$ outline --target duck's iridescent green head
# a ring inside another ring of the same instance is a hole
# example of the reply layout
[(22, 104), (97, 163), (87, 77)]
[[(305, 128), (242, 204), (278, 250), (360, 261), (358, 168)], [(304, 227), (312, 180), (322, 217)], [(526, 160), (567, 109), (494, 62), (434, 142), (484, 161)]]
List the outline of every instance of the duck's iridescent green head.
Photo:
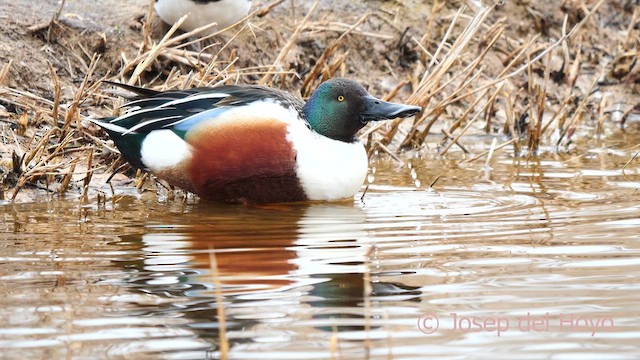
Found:
[(358, 83), (351, 80), (336, 78), (322, 83), (307, 102), (303, 109), (303, 113), (314, 131), (329, 138), (346, 142), (354, 141), (355, 134), (370, 121), (376, 121), (408, 117), (414, 115), (420, 111), (421, 107), (386, 102), (372, 96)]

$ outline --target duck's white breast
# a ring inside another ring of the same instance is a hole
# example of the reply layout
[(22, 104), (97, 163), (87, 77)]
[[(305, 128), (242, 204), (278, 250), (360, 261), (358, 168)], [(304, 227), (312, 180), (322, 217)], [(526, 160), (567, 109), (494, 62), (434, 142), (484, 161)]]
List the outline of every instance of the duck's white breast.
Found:
[(213, 1), (206, 3), (197, 3), (191, 0), (156, 0), (155, 9), (161, 19), (169, 24), (173, 24), (183, 16), (190, 14), (180, 28), (185, 31), (190, 31), (202, 26), (215, 22), (218, 24), (217, 29), (222, 29), (242, 19), (249, 11), (251, 4), (251, 0), (225, 0)]
[(290, 124), (288, 138), (297, 154), (296, 160), (297, 164), (297, 175), (304, 190), (310, 200), (336, 200), (351, 197), (361, 188), (367, 173), (368, 161), (366, 151), (362, 143), (358, 141), (348, 143), (328, 138), (310, 130), (303, 123)]

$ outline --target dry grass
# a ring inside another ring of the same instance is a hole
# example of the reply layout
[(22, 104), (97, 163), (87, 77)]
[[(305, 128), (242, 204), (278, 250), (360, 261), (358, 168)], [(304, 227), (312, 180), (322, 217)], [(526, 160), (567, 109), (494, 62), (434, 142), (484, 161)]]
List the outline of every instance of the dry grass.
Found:
[[(565, 0), (562, 4), (505, 4), (505, 9), (495, 6), (477, 6), (472, 0), (461, 6), (434, 0), (427, 21), (414, 22), (411, 31), (398, 22), (400, 11), (368, 9), (352, 23), (323, 19), (317, 12), (319, 0), (304, 15), (281, 0), (262, 5), (238, 24), (207, 37), (193, 40), (210, 29), (206, 27), (184, 34), (177, 34), (178, 23), (158, 39), (147, 22), (140, 30), (136, 56), (119, 53), (120, 65), (115, 72), (97, 55), (81, 46), (74, 55), (84, 67), (83, 81), (77, 84), (72, 97), (62, 95), (60, 68), (50, 65), (52, 93), (46, 95), (5, 85), (13, 62), (0, 66), (0, 113), (2, 130), (1, 197), (18, 201), (23, 188), (45, 189), (50, 194), (63, 195), (72, 189), (86, 200), (89, 185), (102, 182), (120, 163), (112, 143), (95, 127), (82, 120), (89, 116), (108, 116), (117, 113), (120, 100), (99, 83), (104, 79), (164, 89), (237, 83), (257, 83), (270, 85), (308, 96), (319, 83), (334, 76), (347, 76), (362, 68), (385, 68), (395, 82), (384, 97), (422, 106), (424, 110), (412, 121), (393, 121), (370, 127), (361, 136), (371, 151), (380, 150), (402, 163), (401, 151), (427, 148), (428, 139), (443, 134), (434, 151), (445, 157), (454, 149), (462, 150), (461, 161), (472, 162), (486, 157), (487, 165), (495, 151), (506, 151), (534, 157), (544, 145), (564, 152), (577, 137), (601, 136), (618, 109), (622, 112), (621, 124), (637, 109), (639, 104), (627, 95), (636, 93), (640, 9), (625, 10), (622, 1)], [(475, 155), (463, 145), (466, 135), (481, 133), (504, 135), (487, 150)], [(57, 22), (58, 13), (51, 23), (37, 31), (61, 33), (64, 26)], [(269, 18), (270, 12), (280, 9), (289, 23)], [(539, 31), (517, 31), (516, 19), (524, 22)], [(127, 175), (138, 177), (137, 185), (142, 187), (147, 176), (129, 171)], [(314, 50), (309, 41), (324, 38), (324, 47)], [(374, 72), (369, 78), (359, 79), (380, 87)], [(517, 10), (527, 18), (500, 17)], [(554, 16), (561, 18), (561, 26), (550, 26)], [(373, 44), (382, 44), (384, 50), (368, 50)], [(614, 24), (608, 14), (621, 14)], [(555, 9), (555, 16), (539, 9)]]

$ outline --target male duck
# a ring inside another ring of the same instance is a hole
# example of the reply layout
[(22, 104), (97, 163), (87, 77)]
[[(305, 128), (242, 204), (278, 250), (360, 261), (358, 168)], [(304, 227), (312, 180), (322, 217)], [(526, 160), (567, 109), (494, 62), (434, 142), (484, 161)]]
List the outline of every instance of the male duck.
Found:
[(234, 203), (268, 203), (313, 200), (336, 200), (353, 196), (359, 189), (366, 177), (368, 161), (364, 146), (354, 135), (369, 121), (408, 117), (419, 112), (421, 107), (386, 102), (369, 95), (361, 85), (353, 81), (339, 78), (322, 83), (306, 103), (290, 94), (269, 87), (235, 85), (160, 92), (136, 87), (122, 86), (140, 95), (137, 99), (126, 104), (131, 110), (122, 116), (92, 121), (107, 131), (124, 157), (131, 165), (146, 170), (175, 185), (210, 200)]
[(218, 29), (222, 29), (227, 27), (242, 19), (248, 12), (251, 6), (251, 0), (156, 0), (155, 5), (155, 9), (160, 18), (168, 24), (173, 24), (179, 20), (182, 16), (189, 14), (187, 18), (182, 24), (180, 28), (184, 31), (190, 31), (214, 22), (218, 24)]

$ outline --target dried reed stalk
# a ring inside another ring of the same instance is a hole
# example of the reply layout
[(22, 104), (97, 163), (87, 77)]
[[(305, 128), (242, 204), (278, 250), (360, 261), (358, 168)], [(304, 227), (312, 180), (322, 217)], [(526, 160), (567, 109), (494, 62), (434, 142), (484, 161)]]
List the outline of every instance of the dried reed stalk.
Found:
[(273, 75), (272, 71), (281, 66), (282, 62), (293, 46), (304, 28), (320, 3), (320, 0), (316, 0), (307, 14), (303, 19), (294, 32), (290, 37), (288, 41), (282, 49), (270, 68), (269, 68), (267, 72), (259, 82), (260, 85), (266, 85), (271, 83), (270, 81)]
[(305, 78), (303, 82), (301, 92), (303, 97), (310, 95), (320, 72), (321, 72), (322, 67), (326, 66), (326, 63), (330, 55), (335, 51), (338, 46), (344, 39), (348, 35), (355, 29), (361, 25), (371, 14), (364, 14), (356, 23), (346, 30), (335, 40), (329, 45), (317, 60), (316, 63)]

